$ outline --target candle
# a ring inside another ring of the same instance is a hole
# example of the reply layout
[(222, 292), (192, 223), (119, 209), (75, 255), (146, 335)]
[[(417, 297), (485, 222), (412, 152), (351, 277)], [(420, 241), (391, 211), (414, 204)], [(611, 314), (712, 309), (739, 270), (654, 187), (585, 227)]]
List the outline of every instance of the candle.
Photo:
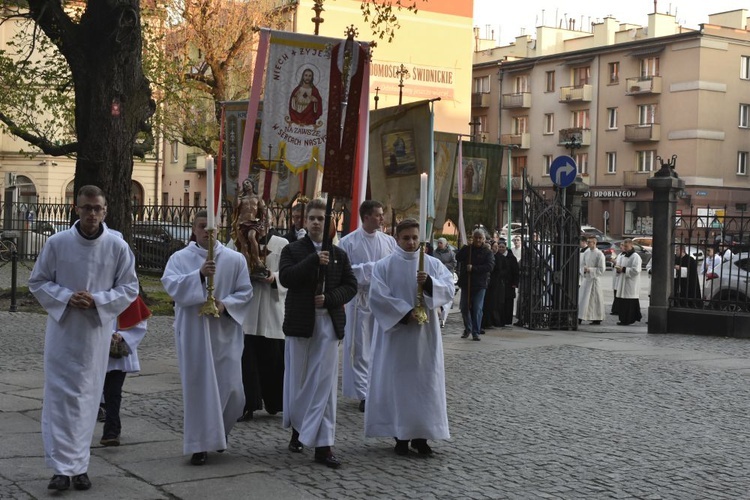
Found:
[(212, 156), (208, 155), (206, 159), (206, 175), (207, 197), (207, 229), (215, 229), (215, 215), (214, 192), (214, 161)]
[(420, 176), (420, 191), (419, 214), (419, 236), (420, 242), (426, 242), (427, 203), (428, 193), (428, 177), (426, 173), (422, 173)]

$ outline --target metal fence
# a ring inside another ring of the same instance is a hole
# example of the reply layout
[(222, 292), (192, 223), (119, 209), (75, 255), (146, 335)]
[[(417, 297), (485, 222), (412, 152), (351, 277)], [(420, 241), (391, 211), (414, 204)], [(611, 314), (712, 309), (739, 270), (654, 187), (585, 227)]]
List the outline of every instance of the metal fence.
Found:
[(750, 218), (743, 213), (728, 216), (725, 208), (691, 208), (689, 213), (678, 213), (675, 217), (675, 228), (672, 242), (675, 259), (673, 290), (670, 300), (670, 307), (733, 312), (750, 312)]
[[(130, 243), (136, 257), (137, 266), (141, 269), (162, 270), (170, 255), (185, 246), (189, 241), (192, 233), (191, 223), (196, 213), (206, 208), (201, 206), (167, 205), (142, 205), (133, 207), (132, 231)], [(0, 215), (0, 238), (14, 242), (20, 260), (35, 260), (47, 239), (53, 234), (69, 228), (73, 209), (72, 205), (65, 203), (16, 203), (7, 202), (0, 204), (2, 211)], [(291, 207), (271, 203), (267, 208), (267, 218), (270, 230), (283, 235), (291, 224)], [(231, 228), (233, 208), (230, 202), (224, 202), (221, 215), (217, 222), (217, 239), (226, 243), (231, 236)], [(342, 206), (333, 212), (333, 224), (338, 228), (345, 227), (349, 212)]]

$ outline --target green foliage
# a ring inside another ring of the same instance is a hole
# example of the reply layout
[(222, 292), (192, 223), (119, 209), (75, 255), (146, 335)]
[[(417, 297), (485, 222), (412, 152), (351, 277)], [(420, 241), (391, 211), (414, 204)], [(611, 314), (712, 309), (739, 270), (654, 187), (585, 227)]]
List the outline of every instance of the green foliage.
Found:
[[(51, 41), (32, 21), (23, 19), (6, 20), (13, 35), (7, 43), (7, 49), (0, 52), (0, 111), (22, 131), (44, 138), (55, 144), (62, 144), (75, 141), (74, 116), (74, 91), (71, 74), (67, 63)], [(2, 124), (5, 130), (13, 133), (6, 124)]]
[[(418, 11), (417, 0), (362, 0), (360, 7), (365, 21), (370, 23), (370, 27), (374, 36), (390, 43), (394, 39), (396, 32), (400, 27), (397, 12), (406, 11), (416, 14)], [(428, 0), (421, 0), (425, 2)]]

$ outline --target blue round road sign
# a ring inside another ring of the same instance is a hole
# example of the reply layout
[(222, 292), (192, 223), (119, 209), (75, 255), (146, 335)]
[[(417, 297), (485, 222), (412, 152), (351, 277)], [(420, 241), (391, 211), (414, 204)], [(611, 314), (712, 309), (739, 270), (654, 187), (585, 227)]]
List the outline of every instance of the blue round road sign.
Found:
[(565, 188), (571, 185), (575, 181), (577, 174), (577, 165), (575, 161), (572, 157), (566, 155), (555, 157), (550, 166), (550, 176), (554, 184), (561, 188)]

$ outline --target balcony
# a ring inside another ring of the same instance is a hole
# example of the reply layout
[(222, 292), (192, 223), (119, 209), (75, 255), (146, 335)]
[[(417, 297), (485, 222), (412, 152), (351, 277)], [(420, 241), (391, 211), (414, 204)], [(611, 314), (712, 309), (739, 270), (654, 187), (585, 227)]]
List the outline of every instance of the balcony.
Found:
[(662, 77), (658, 76), (649, 76), (645, 77), (639, 77), (627, 78), (625, 87), (626, 91), (626, 95), (661, 94), (662, 90)]
[(530, 149), (530, 133), (522, 133), (520, 134), (501, 134), (501, 144), (505, 146), (515, 145), (520, 149)]
[(490, 93), (472, 93), (471, 100), (471, 104), (473, 108), (488, 108), (490, 105)]
[(592, 101), (593, 87), (592, 85), (585, 84), (585, 85), (562, 87), (560, 89), (560, 102), (576, 103), (579, 102), (588, 102)]
[(660, 141), (660, 124), (631, 124), (629, 125), (625, 125), (625, 142), (639, 142)]
[(527, 92), (521, 92), (523, 93), (502, 94), (502, 107), (506, 109), (522, 109), (531, 107), (531, 93)]
[(188, 153), (183, 169), (184, 172), (190, 172), (205, 173), (205, 160), (206, 158), (205, 153)]
[[(522, 189), (522, 177), (511, 177), (511, 189)], [(500, 185), (501, 189), (508, 189), (508, 180), (507, 175), (500, 177)]]
[(560, 129), (559, 132), (558, 146), (569, 147), (570, 143), (574, 141), (584, 147), (591, 145), (591, 129), (578, 127), (572, 127), (574, 128)]
[(653, 175), (653, 172), (647, 171), (624, 171), (623, 187), (631, 188), (636, 187), (645, 187), (647, 184), (647, 179)]

